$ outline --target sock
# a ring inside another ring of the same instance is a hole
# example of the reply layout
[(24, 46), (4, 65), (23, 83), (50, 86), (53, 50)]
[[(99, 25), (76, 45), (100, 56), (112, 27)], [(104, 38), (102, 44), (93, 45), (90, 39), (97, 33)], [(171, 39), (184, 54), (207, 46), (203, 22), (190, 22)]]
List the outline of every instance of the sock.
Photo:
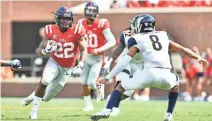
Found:
[(90, 95), (88, 96), (84, 96), (85, 105), (88, 106), (92, 106), (91, 96)]
[(25, 98), (28, 100), (33, 100), (33, 99), (35, 95), (35, 91), (34, 91), (27, 97)]
[(34, 96), (33, 101), (32, 111), (38, 111), (39, 105), (40, 107), (40, 102), (42, 98), (40, 97)]
[(178, 97), (178, 94), (180, 93), (176, 92), (169, 92), (169, 96), (168, 97), (169, 99), (168, 103), (168, 107), (167, 112), (172, 114), (173, 111)]
[(114, 90), (112, 93), (110, 98), (106, 107), (107, 109), (111, 109), (111, 111), (113, 107), (119, 103), (120, 103), (121, 98), (122, 94), (123, 93), (117, 90)]

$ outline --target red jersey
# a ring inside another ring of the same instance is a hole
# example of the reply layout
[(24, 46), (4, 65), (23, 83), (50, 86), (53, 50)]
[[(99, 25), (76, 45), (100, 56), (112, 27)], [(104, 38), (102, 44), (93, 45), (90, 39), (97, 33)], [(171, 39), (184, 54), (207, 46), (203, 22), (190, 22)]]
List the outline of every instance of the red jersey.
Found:
[(76, 60), (78, 56), (78, 54), (79, 48), (77, 43), (80, 38), (85, 35), (85, 30), (83, 27), (83, 26), (76, 25), (72, 25), (66, 32), (62, 33), (59, 28), (56, 24), (49, 24), (51, 25), (46, 25), (44, 31), (45, 36), (47, 36), (49, 40), (55, 40), (58, 46), (57, 50), (51, 53), (51, 56), (60, 66), (65, 67), (73, 67), (75, 64)]
[(87, 50), (89, 54), (95, 49), (99, 48), (105, 44), (105, 38), (103, 32), (104, 29), (109, 28), (110, 28), (110, 25), (108, 20), (106, 19), (99, 19), (97, 17), (92, 25), (88, 25), (87, 23), (87, 19), (80, 19), (78, 22), (78, 24), (83, 25), (86, 31), (86, 35), (88, 39), (88, 45)]

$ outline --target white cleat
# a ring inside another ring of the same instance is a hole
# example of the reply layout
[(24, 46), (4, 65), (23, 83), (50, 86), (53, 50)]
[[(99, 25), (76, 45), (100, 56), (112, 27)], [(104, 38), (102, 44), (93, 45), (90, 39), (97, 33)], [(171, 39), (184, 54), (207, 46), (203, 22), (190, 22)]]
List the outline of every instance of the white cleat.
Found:
[(170, 113), (166, 113), (164, 116), (164, 121), (173, 121), (172, 116), (172, 114)]
[(210, 95), (207, 99), (208, 102), (212, 102), (212, 95)]
[(33, 97), (32, 99), (24, 98), (21, 103), (22, 106), (26, 106), (30, 104), (33, 100)]
[(93, 109), (93, 106), (87, 106), (82, 110), (85, 112), (93, 111), (94, 107)]
[(30, 119), (33, 120), (37, 120), (37, 111), (31, 111), (30, 114)]
[(120, 112), (119, 108), (113, 107), (112, 112), (111, 111), (110, 116), (118, 116)]
[(109, 109), (103, 109), (103, 110), (94, 114), (92, 114), (90, 118), (93, 120), (91, 121), (97, 121), (101, 119), (108, 119), (110, 115), (111, 110)]

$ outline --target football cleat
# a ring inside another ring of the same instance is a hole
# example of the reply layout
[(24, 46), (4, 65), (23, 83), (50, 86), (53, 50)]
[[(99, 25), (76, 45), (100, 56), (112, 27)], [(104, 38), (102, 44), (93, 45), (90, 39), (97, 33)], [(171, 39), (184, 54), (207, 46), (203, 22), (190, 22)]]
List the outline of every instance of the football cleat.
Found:
[(85, 112), (93, 111), (94, 107), (93, 109), (93, 106), (87, 106), (82, 110)]
[(164, 116), (164, 121), (173, 121), (172, 116), (172, 114), (170, 113), (166, 113)]
[(24, 98), (21, 103), (22, 106), (26, 106), (30, 104), (33, 100), (33, 97), (32, 99)]
[(110, 115), (111, 110), (109, 109), (103, 109), (103, 110), (92, 115), (91, 116), (92, 121), (97, 121), (101, 119), (108, 119)]
[(110, 116), (118, 116), (120, 112), (119, 108), (115, 107), (113, 107), (112, 112), (111, 111)]
[(37, 111), (31, 111), (30, 114), (30, 119), (33, 120), (37, 120)]

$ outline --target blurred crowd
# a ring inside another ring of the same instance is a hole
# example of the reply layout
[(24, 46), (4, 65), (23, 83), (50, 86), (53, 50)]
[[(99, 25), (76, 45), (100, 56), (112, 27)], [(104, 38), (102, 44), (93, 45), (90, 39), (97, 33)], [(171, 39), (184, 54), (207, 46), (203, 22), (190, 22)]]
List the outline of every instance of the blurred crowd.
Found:
[(151, 7), (212, 7), (212, 0), (129, 0), (131, 1), (127, 0), (113, 0), (113, 1), (110, 7), (113, 8), (134, 8)]
[[(206, 68), (202, 68), (201, 64), (196, 60), (188, 58), (183, 58), (183, 65), (184, 71), (183, 73), (185, 77), (187, 82), (186, 85), (186, 91), (183, 96), (186, 101), (190, 101), (192, 100), (192, 96), (194, 96), (193, 100), (196, 101), (204, 101), (205, 96), (209, 95), (208, 96), (207, 100), (210, 101), (212, 101), (212, 52), (211, 48), (207, 48), (206, 51), (207, 52), (200, 52), (198, 47), (195, 46), (191, 49), (197, 54), (198, 54), (203, 57), (208, 61), (210, 65)], [(210, 86), (210, 88), (205, 88), (208, 86)], [(210, 90), (205, 90), (208, 89)]]

